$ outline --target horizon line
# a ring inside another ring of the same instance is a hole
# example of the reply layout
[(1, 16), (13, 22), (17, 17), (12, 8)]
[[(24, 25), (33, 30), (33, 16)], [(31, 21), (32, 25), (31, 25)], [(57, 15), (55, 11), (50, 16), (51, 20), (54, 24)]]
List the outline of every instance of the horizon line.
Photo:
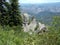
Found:
[(19, 3), (22, 4), (44, 4), (55, 3), (60, 3), (60, 2), (47, 2), (45, 3)]

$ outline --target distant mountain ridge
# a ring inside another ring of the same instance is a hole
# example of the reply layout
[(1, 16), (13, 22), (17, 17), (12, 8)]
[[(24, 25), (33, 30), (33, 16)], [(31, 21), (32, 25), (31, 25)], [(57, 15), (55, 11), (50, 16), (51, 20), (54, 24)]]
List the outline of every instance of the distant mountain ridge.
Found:
[(55, 11), (60, 12), (60, 3), (47, 3), (45, 4), (21, 4), (22, 12), (24, 12), (24, 10), (27, 11), (31, 11), (32, 9), (32, 13), (34, 11), (42, 10), (47, 11), (53, 11), (51, 12)]
[(49, 25), (51, 21), (53, 16), (60, 16), (60, 2), (57, 3), (52, 3), (40, 4), (21, 4), (21, 12), (23, 13), (27, 13), (32, 16), (36, 17), (36, 18), (44, 23), (50, 22), (49, 23)]

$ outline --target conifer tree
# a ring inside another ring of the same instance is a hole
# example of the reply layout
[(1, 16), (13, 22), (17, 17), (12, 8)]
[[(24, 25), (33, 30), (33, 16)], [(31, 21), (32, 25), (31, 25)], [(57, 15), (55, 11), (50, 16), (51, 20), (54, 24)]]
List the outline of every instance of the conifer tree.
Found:
[(6, 10), (4, 4), (6, 1), (7, 0), (0, 0), (0, 24), (2, 25), (6, 25), (7, 21), (6, 23)]
[(18, 0), (9, 0), (9, 4), (8, 2), (5, 1), (7, 0), (0, 0), (0, 24), (3, 25), (16, 26), (20, 25), (22, 28), (22, 19), (21, 14), (19, 9)]
[(11, 8), (10, 15), (9, 13), (11, 20), (10, 18), (9, 25), (11, 26), (15, 25), (15, 26), (19, 25), (22, 26), (22, 18), (20, 14), (21, 14), (19, 9), (18, 0), (10, 0)]

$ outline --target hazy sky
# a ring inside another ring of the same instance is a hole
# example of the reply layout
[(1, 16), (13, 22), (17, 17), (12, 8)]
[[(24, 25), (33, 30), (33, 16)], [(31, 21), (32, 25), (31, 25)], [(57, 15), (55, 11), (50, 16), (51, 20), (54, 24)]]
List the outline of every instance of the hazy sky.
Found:
[(60, 2), (60, 0), (19, 0), (20, 3), (49, 3)]

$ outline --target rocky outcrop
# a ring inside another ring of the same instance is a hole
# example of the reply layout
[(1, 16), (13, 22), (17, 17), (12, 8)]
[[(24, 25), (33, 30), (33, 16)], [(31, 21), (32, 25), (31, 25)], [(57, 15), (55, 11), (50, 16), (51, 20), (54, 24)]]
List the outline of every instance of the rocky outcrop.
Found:
[(39, 22), (38, 23), (34, 17), (30, 23), (29, 25), (29, 19), (30, 19), (28, 14), (26, 13), (24, 14), (23, 15), (23, 21), (24, 23), (23, 24), (24, 32), (30, 32), (28, 31), (38, 32), (36, 33), (43, 31), (45, 31), (47, 29), (45, 24), (43, 24)]

